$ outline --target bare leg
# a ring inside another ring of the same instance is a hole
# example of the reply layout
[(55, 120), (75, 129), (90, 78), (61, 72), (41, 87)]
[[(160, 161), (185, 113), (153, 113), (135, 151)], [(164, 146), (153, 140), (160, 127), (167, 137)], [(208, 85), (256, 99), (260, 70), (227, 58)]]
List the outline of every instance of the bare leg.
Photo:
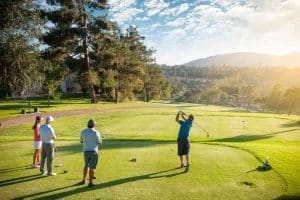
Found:
[(190, 167), (189, 160), (189, 156), (187, 153), (186, 158), (186, 163), (187, 161), (185, 168), (185, 172), (188, 172)]
[(40, 164), (41, 153), (41, 149), (38, 149), (36, 162), (38, 163), (36, 164)]
[(83, 170), (83, 181), (82, 179), (83, 183), (85, 181), (88, 169), (88, 167), (84, 167)]
[(33, 156), (33, 164), (31, 165), (35, 165), (37, 160), (38, 150), (39, 149), (35, 149)]
[(93, 183), (94, 171), (93, 169), (89, 169), (89, 184), (92, 184)]
[(183, 165), (183, 157), (184, 156), (180, 155), (180, 161), (182, 167)]
[(187, 153), (186, 157), (187, 165), (189, 165), (189, 155)]

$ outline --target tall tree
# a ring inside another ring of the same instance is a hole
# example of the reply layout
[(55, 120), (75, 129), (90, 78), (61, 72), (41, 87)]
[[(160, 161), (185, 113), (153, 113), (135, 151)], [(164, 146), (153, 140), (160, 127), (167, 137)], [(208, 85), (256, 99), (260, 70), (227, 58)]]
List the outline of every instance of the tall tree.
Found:
[(13, 94), (18, 95), (33, 92), (31, 88), (38, 88), (39, 83), (42, 82), (43, 78), (39, 68), (38, 50), (35, 41), (38, 36), (39, 30), (39, 17), (37, 11), (37, 4), (35, 4), (33, 0), (14, 0), (6, 1), (2, 0), (0, 3), (0, 55), (0, 97), (5, 97), (10, 96)]
[(271, 92), (268, 96), (266, 100), (265, 106), (270, 110), (274, 110), (274, 111), (278, 112), (282, 110), (283, 110), (283, 104), (284, 98), (283, 100), (284, 94), (284, 89), (282, 85), (281, 84), (277, 84), (275, 85), (274, 85)]
[(107, 1), (105, 0), (46, 0), (48, 4), (52, 5), (52, 9), (44, 10), (42, 15), (48, 24), (50, 21), (54, 27), (50, 27), (44, 38), (45, 43), (49, 46), (46, 51), (49, 59), (58, 63), (66, 65), (71, 69), (75, 71), (82, 76), (85, 77), (85, 82), (87, 86), (91, 100), (91, 103), (96, 103), (97, 101), (92, 78), (91, 60), (89, 54), (93, 49), (90, 41), (95, 37), (95, 26), (91, 26), (92, 22), (95, 25), (101, 25), (101, 19), (92, 13), (95, 11), (101, 12), (101, 10), (105, 9)]
[(300, 86), (294, 86), (287, 89), (284, 94), (285, 100), (285, 106), (287, 110), (289, 115), (293, 113), (300, 113)]
[(144, 87), (144, 101), (147, 102), (153, 99), (160, 99), (161, 97), (165, 98), (169, 98), (170, 96), (171, 89), (168, 81), (164, 80), (161, 69), (158, 65), (153, 64), (147, 66), (147, 70), (146, 75), (147, 73), (147, 79), (145, 80)]

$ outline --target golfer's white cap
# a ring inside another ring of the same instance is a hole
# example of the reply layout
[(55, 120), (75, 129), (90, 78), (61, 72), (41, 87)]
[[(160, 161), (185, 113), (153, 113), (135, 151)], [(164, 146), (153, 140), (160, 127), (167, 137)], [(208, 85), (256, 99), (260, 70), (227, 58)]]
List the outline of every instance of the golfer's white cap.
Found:
[(55, 119), (51, 116), (47, 116), (46, 119), (46, 123), (49, 122), (55, 121), (53, 120)]

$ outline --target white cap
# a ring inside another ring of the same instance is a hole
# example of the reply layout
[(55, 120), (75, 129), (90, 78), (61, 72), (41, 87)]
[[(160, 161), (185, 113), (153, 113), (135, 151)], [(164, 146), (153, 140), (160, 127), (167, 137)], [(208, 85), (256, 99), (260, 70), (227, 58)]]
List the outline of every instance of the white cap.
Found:
[(54, 121), (54, 118), (51, 116), (47, 116), (46, 119), (46, 123)]

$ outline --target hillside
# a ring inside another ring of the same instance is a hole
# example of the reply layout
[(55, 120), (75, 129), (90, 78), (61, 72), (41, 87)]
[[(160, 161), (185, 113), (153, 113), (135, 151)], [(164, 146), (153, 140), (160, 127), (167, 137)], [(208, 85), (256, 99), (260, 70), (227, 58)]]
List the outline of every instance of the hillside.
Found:
[(284, 55), (259, 54), (257, 53), (245, 53), (239, 52), (241, 53), (231, 53), (219, 55), (212, 56), (195, 60), (184, 64), (184, 66), (197, 67), (221, 66), (225, 65), (226, 66), (249, 67), (283, 67), (281, 66), (288, 67), (300, 67), (300, 53), (292, 53)]

